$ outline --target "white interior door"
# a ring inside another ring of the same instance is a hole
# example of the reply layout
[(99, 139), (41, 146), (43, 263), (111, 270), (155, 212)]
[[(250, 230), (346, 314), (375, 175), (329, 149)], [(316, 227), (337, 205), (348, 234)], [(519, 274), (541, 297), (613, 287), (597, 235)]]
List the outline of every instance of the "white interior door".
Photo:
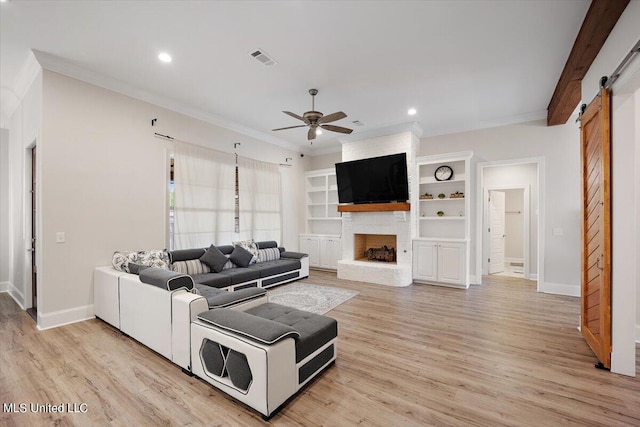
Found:
[(490, 251), (489, 274), (499, 273), (504, 271), (505, 255), (505, 193), (501, 191), (489, 191), (489, 223)]

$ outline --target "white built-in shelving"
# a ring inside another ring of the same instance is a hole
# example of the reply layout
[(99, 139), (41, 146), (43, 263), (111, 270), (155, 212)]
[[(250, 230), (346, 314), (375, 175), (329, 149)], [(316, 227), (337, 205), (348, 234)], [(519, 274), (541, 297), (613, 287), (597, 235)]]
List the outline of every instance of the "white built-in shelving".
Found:
[[(417, 178), (414, 185), (414, 196), (413, 203), (417, 208), (416, 232), (413, 244), (413, 281), (468, 288), (469, 284), (470, 192), (471, 188), (471, 173), (470, 166), (473, 152), (462, 152), (416, 158)], [(450, 180), (438, 181), (435, 177), (435, 171), (441, 166), (448, 166), (454, 171)]]
[(310, 267), (329, 269), (337, 269), (337, 260), (341, 259), (341, 242), (340, 237), (342, 230), (341, 214), (337, 211), (338, 201), (337, 185), (335, 168), (325, 169), (305, 172), (306, 222), (306, 233), (299, 236), (300, 251), (309, 254)]

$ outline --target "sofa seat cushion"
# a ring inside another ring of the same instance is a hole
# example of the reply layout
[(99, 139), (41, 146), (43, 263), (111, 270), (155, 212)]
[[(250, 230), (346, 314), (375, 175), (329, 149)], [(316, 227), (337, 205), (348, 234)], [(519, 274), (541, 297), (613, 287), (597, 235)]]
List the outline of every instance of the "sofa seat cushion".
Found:
[(264, 278), (280, 274), (299, 269), (301, 268), (301, 264), (299, 260), (291, 259), (279, 259), (279, 260), (263, 262), (254, 264), (249, 266), (248, 269), (259, 271), (260, 278)]
[(200, 284), (196, 284), (195, 286), (198, 291), (198, 293), (206, 299), (210, 308), (214, 308), (231, 307), (241, 303), (262, 297), (266, 294), (266, 290), (262, 288), (251, 288), (243, 289), (233, 292), (229, 292), (209, 286)]
[(237, 267), (238, 268), (227, 269), (229, 270), (224, 270), (219, 274), (228, 275), (231, 279), (231, 285), (234, 285), (247, 282), (258, 280), (260, 276), (259, 271), (253, 270), (253, 269)]
[(266, 303), (259, 306), (248, 309), (246, 313), (274, 321), (289, 326), (299, 333), (300, 337), (296, 341), (296, 364), (333, 339), (337, 337), (337, 320), (324, 316), (273, 303)]
[(231, 277), (227, 275), (220, 273), (206, 273), (192, 276), (195, 283), (199, 283), (205, 285), (217, 288), (223, 288), (231, 286)]

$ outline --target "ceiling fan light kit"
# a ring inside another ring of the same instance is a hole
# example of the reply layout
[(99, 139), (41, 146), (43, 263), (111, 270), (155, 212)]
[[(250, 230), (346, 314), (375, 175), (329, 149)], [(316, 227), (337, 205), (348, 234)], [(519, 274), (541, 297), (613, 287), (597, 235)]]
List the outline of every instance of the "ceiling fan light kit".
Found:
[(354, 130), (339, 126), (326, 124), (348, 117), (345, 113), (341, 111), (324, 116), (321, 112), (315, 110), (315, 95), (317, 95), (318, 91), (317, 89), (310, 89), (309, 93), (312, 97), (312, 106), (311, 111), (307, 111), (301, 116), (288, 111), (284, 111), (282, 112), (305, 123), (304, 125), (291, 126), (273, 129), (271, 131), (278, 131), (309, 126), (309, 130), (307, 136), (308, 141), (313, 141), (319, 133), (321, 133), (319, 128), (330, 131), (340, 133), (349, 134)]

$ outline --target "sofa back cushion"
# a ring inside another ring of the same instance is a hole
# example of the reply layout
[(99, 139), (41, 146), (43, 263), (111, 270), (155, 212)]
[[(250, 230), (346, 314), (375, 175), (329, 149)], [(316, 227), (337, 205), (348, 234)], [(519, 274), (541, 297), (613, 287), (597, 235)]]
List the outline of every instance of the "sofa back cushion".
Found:
[(198, 249), (187, 249), (173, 250), (168, 252), (171, 264), (180, 261), (184, 261), (197, 259), (201, 257), (205, 252), (206, 248), (202, 248)]
[(256, 242), (258, 249), (262, 249), (277, 248), (278, 246), (277, 242), (275, 241), (259, 241), (261, 242)]

